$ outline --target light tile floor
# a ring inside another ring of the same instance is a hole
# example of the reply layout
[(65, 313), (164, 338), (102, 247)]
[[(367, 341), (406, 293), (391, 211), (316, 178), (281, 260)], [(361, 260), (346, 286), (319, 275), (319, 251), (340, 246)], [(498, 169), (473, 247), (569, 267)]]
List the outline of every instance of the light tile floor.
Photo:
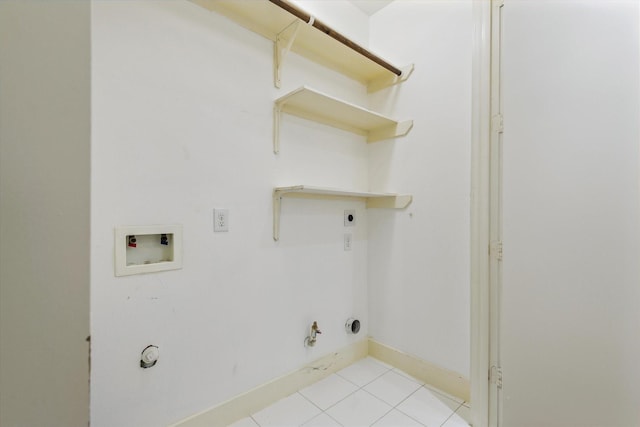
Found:
[(373, 358), (367, 357), (332, 375), (283, 399), (260, 411), (231, 425), (231, 427), (288, 427), (293, 426), (316, 427), (358, 427), (362, 426), (387, 427), (467, 427), (470, 414), (468, 403), (432, 388), (403, 372)]

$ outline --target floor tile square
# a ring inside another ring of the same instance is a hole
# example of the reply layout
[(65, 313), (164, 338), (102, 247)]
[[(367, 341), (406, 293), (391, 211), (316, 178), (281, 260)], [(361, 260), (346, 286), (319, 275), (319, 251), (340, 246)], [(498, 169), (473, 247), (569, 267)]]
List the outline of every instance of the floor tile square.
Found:
[(388, 368), (389, 370), (394, 369), (394, 366), (391, 365), (383, 361), (372, 356), (367, 356), (367, 357), (380, 364)]
[(228, 427), (362, 427), (469, 427), (471, 411), (469, 404), (458, 398), (447, 394), (429, 385), (425, 385), (415, 378), (400, 370), (370, 357), (366, 357), (344, 369), (281, 400), (249, 417), (237, 421)]
[(249, 417), (240, 420), (230, 425), (229, 427), (259, 427), (253, 419)]
[(324, 413), (320, 414), (308, 422), (303, 425), (303, 427), (342, 427), (342, 425)]
[(397, 405), (421, 387), (421, 385), (391, 370), (376, 379), (363, 388), (365, 390), (392, 406), (396, 406)]
[(461, 404), (436, 393), (422, 386), (421, 388), (400, 404), (396, 408), (405, 414), (425, 425), (429, 427), (437, 427), (442, 425), (453, 413)]
[(444, 427), (469, 427), (469, 423), (459, 415), (457, 414), (459, 413), (455, 413), (441, 426)]
[(325, 412), (344, 426), (353, 427), (370, 426), (393, 408), (364, 390), (358, 390)]
[(337, 374), (344, 378), (361, 387), (364, 386), (391, 369), (388, 366), (379, 362), (375, 359), (371, 357), (366, 357), (351, 365), (337, 372)]
[(456, 413), (468, 422), (470, 422), (471, 416), (471, 410), (469, 406), (463, 404), (463, 405), (459, 407), (456, 411)]
[(299, 426), (310, 420), (322, 412), (322, 411), (310, 402), (299, 393), (295, 393), (290, 396), (285, 398), (266, 408), (252, 415), (252, 418), (262, 427), (280, 427)]
[(454, 415), (444, 425), (450, 427), (455, 426), (462, 426), (466, 427), (470, 425), (471, 419), (471, 411), (468, 406), (462, 405), (456, 411)]
[(436, 388), (429, 384), (424, 384), (424, 387), (434, 392), (458, 403), (463, 404), (464, 404), (464, 400), (460, 398), (447, 393), (437, 388)]
[(374, 424), (372, 427), (424, 427), (424, 425), (412, 419), (406, 415), (399, 411), (394, 409)]
[(407, 373), (397, 368), (394, 368), (393, 371), (421, 385), (425, 385), (425, 382), (415, 377), (414, 377)]
[(299, 391), (298, 392), (324, 411), (350, 394), (358, 390), (358, 386), (335, 374), (333, 374), (328, 377), (314, 384)]

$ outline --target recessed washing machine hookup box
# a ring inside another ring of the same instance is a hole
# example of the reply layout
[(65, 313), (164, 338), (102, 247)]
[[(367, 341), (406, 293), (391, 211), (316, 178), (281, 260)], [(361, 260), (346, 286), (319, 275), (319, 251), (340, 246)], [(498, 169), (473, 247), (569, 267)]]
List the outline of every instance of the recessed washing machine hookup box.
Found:
[(115, 228), (115, 275), (120, 276), (180, 269), (182, 268), (182, 225), (150, 225), (148, 226), (121, 226)]

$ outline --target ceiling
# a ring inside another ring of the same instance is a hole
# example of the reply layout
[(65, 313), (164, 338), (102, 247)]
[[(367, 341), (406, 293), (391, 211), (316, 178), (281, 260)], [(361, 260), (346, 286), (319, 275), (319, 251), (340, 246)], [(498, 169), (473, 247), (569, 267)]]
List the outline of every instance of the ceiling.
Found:
[(370, 16), (391, 3), (394, 0), (350, 0), (353, 4), (365, 13)]

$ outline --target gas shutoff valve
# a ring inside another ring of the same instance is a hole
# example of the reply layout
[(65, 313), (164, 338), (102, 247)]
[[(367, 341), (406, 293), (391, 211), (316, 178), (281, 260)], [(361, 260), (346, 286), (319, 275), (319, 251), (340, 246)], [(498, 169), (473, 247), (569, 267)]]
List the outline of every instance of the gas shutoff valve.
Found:
[(152, 367), (157, 363), (159, 356), (159, 348), (154, 345), (149, 345), (143, 350), (141, 354), (140, 367), (143, 368), (148, 368)]

